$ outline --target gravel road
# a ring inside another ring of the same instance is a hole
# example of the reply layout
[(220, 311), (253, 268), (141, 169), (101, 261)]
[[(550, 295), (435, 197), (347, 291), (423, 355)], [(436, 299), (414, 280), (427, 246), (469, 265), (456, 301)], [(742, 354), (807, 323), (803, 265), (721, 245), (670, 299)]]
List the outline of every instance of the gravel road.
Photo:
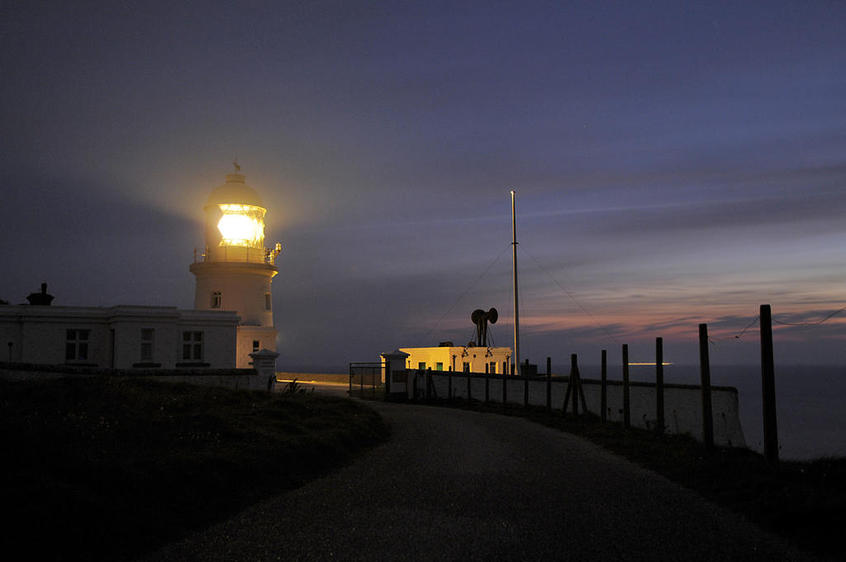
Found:
[(252, 507), (237, 516), (156, 553), (150, 560), (434, 560), (438, 559), (465, 560), (804, 560), (809, 558), (785, 546), (781, 540), (671, 482), (579, 438), (517, 418), (425, 406), (371, 403), (392, 426), (392, 439), (334, 473)]

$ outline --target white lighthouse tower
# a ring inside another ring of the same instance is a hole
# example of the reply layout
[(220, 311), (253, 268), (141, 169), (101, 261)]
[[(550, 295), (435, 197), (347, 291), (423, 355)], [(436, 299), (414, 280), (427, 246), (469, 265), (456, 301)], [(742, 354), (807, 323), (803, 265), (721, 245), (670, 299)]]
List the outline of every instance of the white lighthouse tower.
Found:
[(245, 183), (245, 176), (240, 173), (240, 166), (235, 163), (236, 173), (226, 174), (226, 182), (212, 191), (205, 205), (205, 251), (190, 265), (190, 271), (196, 276), (195, 309), (236, 311), (240, 317), (237, 336), (236, 367), (249, 368), (251, 359), (249, 354), (265, 349), (275, 352), (277, 331), (274, 326), (271, 288), (272, 278), (279, 272), (274, 262), (282, 247), (278, 242), (273, 249), (265, 248), (264, 221), (266, 209), (257, 192)]

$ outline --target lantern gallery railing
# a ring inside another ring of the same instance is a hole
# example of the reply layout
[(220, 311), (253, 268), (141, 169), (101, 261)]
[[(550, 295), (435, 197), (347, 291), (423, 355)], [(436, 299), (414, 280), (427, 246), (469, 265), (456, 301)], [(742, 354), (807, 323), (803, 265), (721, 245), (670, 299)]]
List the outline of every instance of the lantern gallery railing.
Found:
[(207, 247), (201, 250), (196, 248), (194, 250), (194, 263), (205, 262), (220, 262), (222, 261), (231, 262), (265, 263), (274, 266), (276, 257), (281, 253), (281, 244), (277, 243), (273, 249), (269, 248), (254, 248), (239, 246), (219, 246), (212, 254)]

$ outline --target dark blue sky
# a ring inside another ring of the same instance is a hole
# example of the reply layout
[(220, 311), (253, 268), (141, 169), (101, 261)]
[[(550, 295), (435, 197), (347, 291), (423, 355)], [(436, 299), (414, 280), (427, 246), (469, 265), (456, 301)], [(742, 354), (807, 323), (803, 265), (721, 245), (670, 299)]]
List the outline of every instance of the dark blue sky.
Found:
[[(694, 4), (682, 2), (487, 2), (439, 3), (275, 2), (219, 3), (11, 2), (0, 7), (0, 164), (3, 186), (0, 297), (16, 303), (46, 280), (59, 304), (153, 304), (191, 306), (194, 284), (187, 267), (202, 239), (202, 205), (208, 192), (221, 183), (236, 153), (248, 180), (268, 203), (268, 240), (284, 243), (274, 290), (282, 368), (323, 367), (370, 359), (392, 347), (470, 340), (473, 308), (500, 308), (495, 343), (510, 346), (509, 188), (517, 189), (522, 280), (523, 355), (539, 362), (578, 351), (587, 362), (605, 346), (617, 358), (619, 343), (631, 343), (637, 359), (646, 359), (654, 336), (665, 336), (669, 360), (694, 363), (698, 322), (709, 322), (716, 339), (739, 333), (766, 301), (785, 323), (817, 319), (846, 305), (846, 3), (773, 1)], [(776, 326), (776, 353), (780, 362), (846, 362), (846, 316), (815, 327)], [(757, 361), (755, 329), (738, 341), (715, 342), (713, 362)]]

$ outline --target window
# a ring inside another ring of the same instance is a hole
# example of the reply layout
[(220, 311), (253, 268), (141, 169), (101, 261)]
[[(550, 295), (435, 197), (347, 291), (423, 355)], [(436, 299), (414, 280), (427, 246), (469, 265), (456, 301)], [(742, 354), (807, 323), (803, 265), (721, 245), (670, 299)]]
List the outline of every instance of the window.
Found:
[(436, 368), (434, 368), (438, 371), (443, 371), (443, 363), (441, 362), (437, 362), (436, 364)]
[(258, 340), (253, 340), (252, 345), (253, 351), (254, 353), (259, 351), (260, 347), (260, 341)]
[(495, 374), (496, 372), (496, 363), (497, 362), (493, 361), (489, 363), (489, 373), (491, 374)]
[(219, 290), (212, 293), (210, 307), (213, 308), (221, 308), (222, 302), (222, 294)]
[(267, 292), (269, 293), (265, 293), (265, 306), (266, 310), (271, 310), (272, 308), (272, 298), (271, 293)]
[(424, 362), (419, 362), (418, 365), (418, 369), (421, 370), (425, 370), (426, 368), (426, 363)]
[(468, 362), (463, 362), (463, 372), (468, 373), (470, 372), (470, 363)]
[(86, 329), (68, 329), (66, 332), (66, 355), (65, 359), (69, 361), (88, 360), (88, 351), (90, 330)]
[(203, 358), (203, 331), (183, 331), (182, 360), (195, 361), (201, 361)]
[(141, 337), (140, 360), (143, 362), (151, 362), (153, 359), (153, 351), (154, 329), (146, 328), (141, 329)]

